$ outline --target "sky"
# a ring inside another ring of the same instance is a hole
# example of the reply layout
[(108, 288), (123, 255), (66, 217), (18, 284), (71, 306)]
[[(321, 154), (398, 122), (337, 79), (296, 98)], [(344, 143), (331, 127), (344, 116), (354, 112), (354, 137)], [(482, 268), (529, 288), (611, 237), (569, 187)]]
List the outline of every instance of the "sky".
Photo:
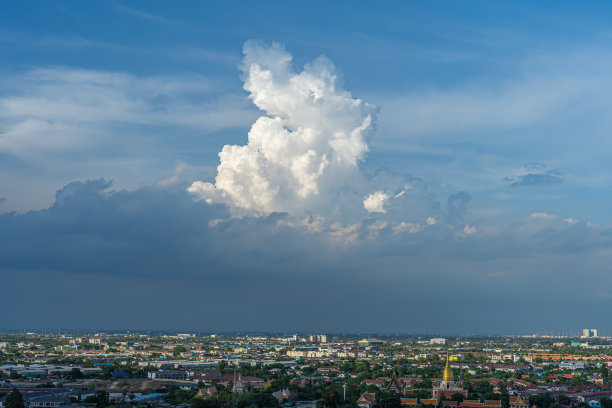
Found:
[(612, 334), (606, 311), (612, 306), (612, 159), (611, 5), (605, 2), (387, 2), (378, 5), (363, 1), (303, 2), (22, 1), (7, 5), (0, 14), (0, 277), (5, 307), (0, 329), (157, 330), (437, 334), (576, 333), (585, 326)]

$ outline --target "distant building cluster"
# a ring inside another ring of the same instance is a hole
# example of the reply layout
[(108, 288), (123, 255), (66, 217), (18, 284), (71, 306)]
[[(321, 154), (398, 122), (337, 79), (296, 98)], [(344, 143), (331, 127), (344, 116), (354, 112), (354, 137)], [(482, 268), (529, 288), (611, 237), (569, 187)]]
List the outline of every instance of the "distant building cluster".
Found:
[(326, 343), (327, 341), (327, 336), (324, 334), (312, 334), (310, 335), (309, 336), (309, 340), (310, 342), (319, 343)]
[(598, 330), (596, 329), (583, 329), (581, 338), (598, 338)]

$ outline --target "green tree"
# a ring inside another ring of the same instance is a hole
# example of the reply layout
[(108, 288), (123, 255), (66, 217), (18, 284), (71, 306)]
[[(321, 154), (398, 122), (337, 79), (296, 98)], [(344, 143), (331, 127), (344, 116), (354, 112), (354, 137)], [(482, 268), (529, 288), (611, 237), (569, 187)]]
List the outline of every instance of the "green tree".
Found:
[(109, 401), (109, 396), (108, 392), (104, 391), (100, 391), (96, 392), (96, 408), (101, 408), (110, 406)]
[(6, 408), (25, 408), (25, 405), (21, 394), (18, 389), (15, 388), (14, 387), (6, 398), (5, 405)]
[(553, 398), (547, 393), (543, 395), (534, 395), (529, 397), (528, 399), (531, 405), (535, 405), (540, 408), (550, 408), (554, 403), (555, 402)]
[[(562, 405), (570, 405), (571, 403), (571, 398), (564, 394), (559, 394), (557, 397), (558, 403)], [(603, 400), (606, 398), (602, 398), (602, 408), (611, 408), (608, 406), (603, 406), (605, 405)]]
[(322, 396), (323, 398), (323, 402), (324, 402), (323, 406), (326, 407), (334, 408), (338, 406), (338, 400), (336, 394), (332, 391), (327, 391), (329, 392), (324, 392)]
[(192, 402), (191, 407), (194, 408), (221, 408), (223, 407), (222, 403), (219, 398), (207, 398), (205, 399), (196, 399)]
[(270, 394), (262, 392), (252, 391), (241, 395), (238, 401), (238, 408), (248, 408), (255, 407), (259, 408), (270, 407), (274, 407), (278, 406), (277, 400)]
[(464, 399), (464, 395), (460, 393), (456, 393), (451, 396), (451, 399), (454, 401), (462, 402)]
[(473, 387), (475, 392), (479, 394), (481, 397), (485, 395), (493, 392), (493, 387), (489, 381), (483, 380), (484, 381), (479, 381), (475, 383), (474, 383)]
[(589, 383), (588, 379), (584, 376), (580, 375), (574, 375), (570, 382), (570, 385), (574, 386), (579, 385), (585, 385), (589, 384)]
[(176, 356), (181, 355), (179, 354), (187, 351), (187, 349), (183, 346), (175, 346), (173, 350), (173, 355)]
[(379, 395), (379, 399), (378, 403), (381, 408), (401, 408), (401, 402), (400, 397), (398, 394), (391, 392), (381, 392)]
[(84, 378), (84, 374), (82, 373), (80, 369), (76, 368), (72, 368), (72, 370), (64, 376), (64, 377), (66, 380), (71, 381)]

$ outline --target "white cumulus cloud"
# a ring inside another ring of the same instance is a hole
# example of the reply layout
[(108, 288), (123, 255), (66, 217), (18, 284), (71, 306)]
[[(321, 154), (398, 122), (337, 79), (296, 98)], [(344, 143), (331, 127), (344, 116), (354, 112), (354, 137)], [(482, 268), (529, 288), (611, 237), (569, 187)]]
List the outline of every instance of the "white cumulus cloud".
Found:
[(362, 198), (367, 191), (357, 164), (364, 159), (368, 149), (366, 138), (372, 128), (376, 110), (374, 106), (354, 97), (340, 86), (333, 63), (324, 57), (319, 57), (298, 72), (293, 68), (291, 55), (279, 44), (266, 45), (259, 42), (250, 41), (245, 44), (243, 62), (244, 86), (254, 104), (266, 113), (255, 121), (248, 134), (248, 142), (244, 145), (225, 145), (219, 154), (220, 162), (214, 183), (196, 181), (187, 189), (205, 201), (227, 204), (235, 215), (266, 215), (276, 211), (298, 216), (308, 213), (328, 215), (342, 210), (342, 202), (354, 201), (353, 206), (360, 206)]
[(387, 202), (391, 196), (383, 191), (376, 191), (365, 198), (363, 202), (364, 207), (368, 212), (375, 213), (386, 213), (385, 206)]

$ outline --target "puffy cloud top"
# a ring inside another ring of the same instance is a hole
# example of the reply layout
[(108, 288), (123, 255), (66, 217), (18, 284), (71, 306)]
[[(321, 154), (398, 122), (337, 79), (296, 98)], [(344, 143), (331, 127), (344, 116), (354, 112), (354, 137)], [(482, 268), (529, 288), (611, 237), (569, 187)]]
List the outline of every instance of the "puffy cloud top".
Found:
[(225, 145), (219, 154), (220, 160), (214, 184), (200, 181), (193, 183), (188, 190), (210, 203), (217, 202), (228, 204), (235, 215), (266, 215), (276, 211), (300, 216), (308, 212), (326, 215), (338, 204), (338, 200), (355, 194), (354, 201), (361, 204), (363, 183), (359, 181), (358, 162), (363, 160), (368, 150), (366, 138), (373, 125), (376, 108), (351, 95), (340, 87), (334, 65), (326, 57), (320, 57), (305, 65), (302, 72), (295, 72), (291, 55), (279, 44), (266, 45), (259, 42), (250, 41), (245, 44), (242, 68), (244, 75), (244, 88), (256, 106), (265, 112), (251, 127), (246, 145)]

